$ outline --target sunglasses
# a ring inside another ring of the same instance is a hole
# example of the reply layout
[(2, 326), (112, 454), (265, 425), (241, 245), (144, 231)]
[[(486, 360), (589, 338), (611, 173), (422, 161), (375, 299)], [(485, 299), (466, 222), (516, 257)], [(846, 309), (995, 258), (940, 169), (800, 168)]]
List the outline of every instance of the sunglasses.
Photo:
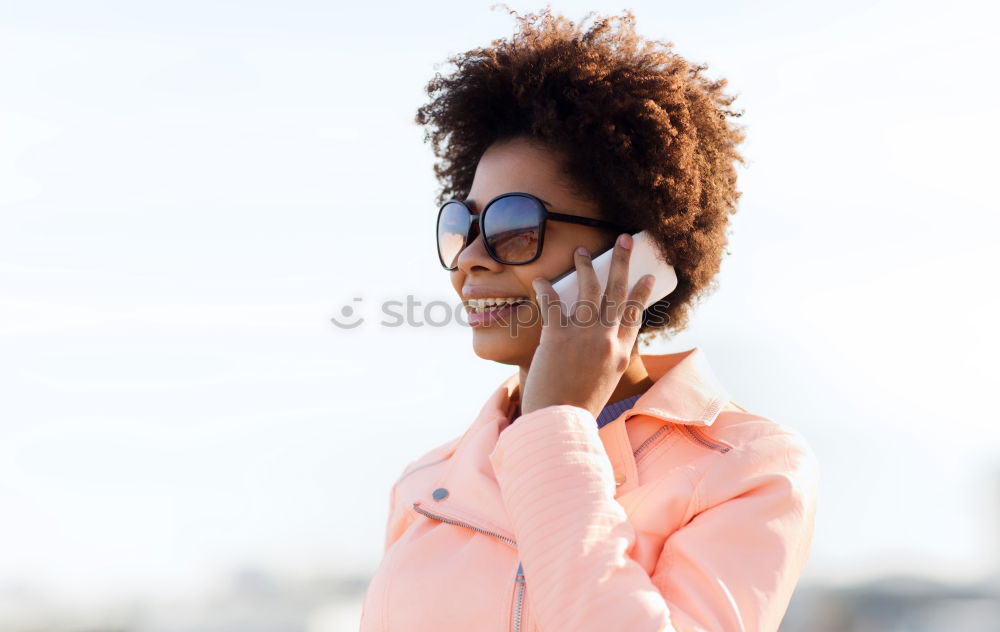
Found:
[(446, 201), (440, 208), (437, 220), (437, 241), (438, 253), (441, 264), (447, 270), (457, 270), (457, 259), (464, 248), (476, 238), (472, 231), (475, 226), (483, 236), (486, 251), (493, 260), (506, 265), (521, 265), (533, 262), (540, 256), (543, 246), (546, 220), (554, 220), (621, 232), (632, 232), (613, 223), (584, 217), (548, 211), (549, 203), (528, 193), (511, 192), (498, 195), (490, 200), (479, 214), (473, 214), (463, 201), (454, 199)]

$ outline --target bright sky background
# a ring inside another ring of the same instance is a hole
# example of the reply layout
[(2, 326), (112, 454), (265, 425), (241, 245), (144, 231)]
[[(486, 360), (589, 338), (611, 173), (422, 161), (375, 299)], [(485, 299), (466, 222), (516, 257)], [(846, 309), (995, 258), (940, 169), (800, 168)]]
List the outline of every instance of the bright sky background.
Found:
[[(382, 299), (455, 300), (434, 253), (432, 155), (412, 119), (437, 64), (450, 55), (512, 34), (514, 19), (484, 3), (180, 2), (3, 2), (0, 18), (0, 585), (29, 584), (73, 596), (152, 590), (192, 590), (231, 569), (247, 566), (284, 571), (373, 571), (380, 556), (390, 484), (411, 459), (465, 431), (489, 394), (514, 370), (475, 357), (467, 328), (380, 328)], [(553, 7), (572, 18), (633, 7), (641, 34), (675, 42), (677, 52), (729, 80), (748, 129), (740, 206), (717, 292), (696, 311), (692, 330), (645, 353), (701, 347), (738, 404), (803, 432), (820, 458), (822, 483), (816, 535), (805, 578), (844, 582), (896, 571), (949, 579), (975, 578), (1000, 569), (1000, 417), (992, 400), (998, 380), (997, 217), (996, 17), (974, 2), (658, 2), (559, 2)], [(367, 320), (355, 330), (338, 330), (328, 322), (347, 304)], [(521, 12), (543, 5), (511, 2)]]

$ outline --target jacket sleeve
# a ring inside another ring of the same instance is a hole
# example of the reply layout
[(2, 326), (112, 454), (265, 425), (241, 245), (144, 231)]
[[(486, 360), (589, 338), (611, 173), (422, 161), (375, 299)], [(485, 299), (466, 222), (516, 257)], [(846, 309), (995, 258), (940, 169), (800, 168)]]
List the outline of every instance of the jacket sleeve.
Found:
[(541, 632), (624, 630), (632, 632), (774, 632), (784, 614), (812, 543), (818, 468), (809, 446), (795, 433), (776, 432), (748, 442), (708, 468), (693, 483), (690, 520), (667, 537), (652, 575), (628, 555), (635, 542), (635, 530), (615, 497), (613, 472), (591, 412), (571, 405), (556, 405), (533, 411), (502, 432), (490, 458), (514, 531), (534, 617)]

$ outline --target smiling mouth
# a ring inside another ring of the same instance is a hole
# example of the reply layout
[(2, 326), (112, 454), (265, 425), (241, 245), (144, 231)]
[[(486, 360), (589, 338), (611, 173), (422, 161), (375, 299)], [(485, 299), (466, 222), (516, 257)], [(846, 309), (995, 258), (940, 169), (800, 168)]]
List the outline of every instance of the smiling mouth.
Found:
[(529, 299), (525, 297), (514, 297), (510, 298), (486, 299), (470, 299), (465, 302), (467, 310), (472, 313), (485, 313), (499, 310), (506, 307), (529, 302)]

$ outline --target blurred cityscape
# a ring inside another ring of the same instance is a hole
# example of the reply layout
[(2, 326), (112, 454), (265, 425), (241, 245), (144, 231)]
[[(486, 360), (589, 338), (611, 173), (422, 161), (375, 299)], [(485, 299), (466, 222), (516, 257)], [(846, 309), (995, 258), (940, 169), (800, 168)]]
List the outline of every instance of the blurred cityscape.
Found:
[[(357, 632), (362, 598), (369, 578), (365, 576), (288, 581), (257, 571), (248, 570), (236, 573), (218, 593), (187, 602), (162, 603), (151, 601), (124, 603), (98, 611), (92, 607), (77, 611), (62, 604), (53, 603), (25, 588), (4, 588), (0, 594), (0, 631), (5, 632)], [(846, 587), (836, 587), (802, 582), (794, 595), (779, 632), (997, 632), (1000, 628), (1000, 571), (980, 582), (958, 585), (908, 577), (890, 577)]]

